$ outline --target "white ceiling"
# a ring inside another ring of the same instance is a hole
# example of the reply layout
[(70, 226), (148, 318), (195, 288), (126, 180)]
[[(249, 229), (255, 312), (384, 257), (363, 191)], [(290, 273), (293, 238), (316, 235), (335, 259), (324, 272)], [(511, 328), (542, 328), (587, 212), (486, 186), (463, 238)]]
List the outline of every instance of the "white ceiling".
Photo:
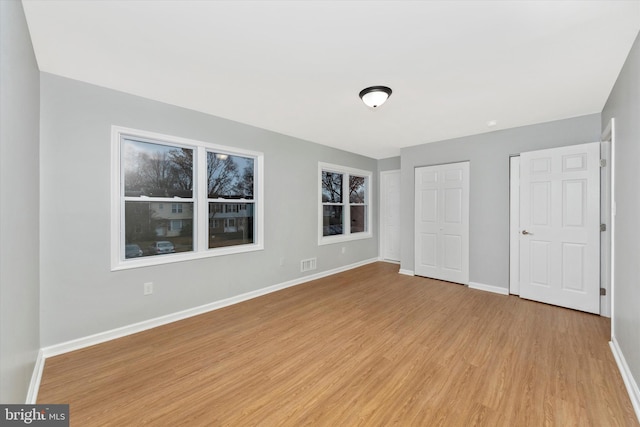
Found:
[[(396, 156), (403, 147), (462, 136), (600, 112), (640, 28), (640, 1), (284, 1), (22, 0), (40, 70), (173, 104), (376, 158)], [(361, 89), (373, 85), (388, 85), (394, 90), (390, 100), (376, 111), (368, 110), (357, 97)], [(491, 119), (498, 122), (493, 128), (486, 125)]]

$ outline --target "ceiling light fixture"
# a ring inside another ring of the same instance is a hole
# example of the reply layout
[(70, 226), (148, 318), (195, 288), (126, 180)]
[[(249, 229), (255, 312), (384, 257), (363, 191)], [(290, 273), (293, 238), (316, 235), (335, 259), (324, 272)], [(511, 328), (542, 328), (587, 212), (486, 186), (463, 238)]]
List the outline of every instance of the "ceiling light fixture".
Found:
[(361, 98), (365, 105), (373, 109), (375, 109), (383, 104), (389, 97), (392, 93), (392, 91), (389, 87), (383, 86), (373, 86), (364, 89), (359, 93), (359, 97)]

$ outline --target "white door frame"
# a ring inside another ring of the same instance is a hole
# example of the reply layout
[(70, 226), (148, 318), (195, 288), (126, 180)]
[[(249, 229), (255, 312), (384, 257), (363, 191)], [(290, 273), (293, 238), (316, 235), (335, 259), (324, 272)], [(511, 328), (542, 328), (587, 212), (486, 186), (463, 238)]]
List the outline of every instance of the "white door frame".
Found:
[(385, 229), (387, 224), (385, 222), (384, 210), (389, 202), (387, 199), (385, 188), (385, 181), (384, 177), (389, 175), (396, 174), (400, 177), (401, 175), (401, 170), (397, 170), (381, 171), (379, 180), (380, 184), (379, 189), (379, 239), (379, 259), (388, 262), (400, 263), (400, 259), (396, 260), (391, 260), (385, 257), (386, 249)]
[[(606, 289), (606, 295), (601, 297), (601, 315), (614, 319), (615, 269), (614, 270), (615, 251), (615, 217), (616, 213), (615, 192), (615, 119), (611, 118), (601, 136), (601, 158), (606, 160), (606, 164), (601, 177), (602, 181), (601, 196), (601, 221), (606, 224), (607, 230), (601, 235), (601, 286)], [(614, 329), (614, 323), (612, 320), (611, 325), (611, 337), (615, 338)]]

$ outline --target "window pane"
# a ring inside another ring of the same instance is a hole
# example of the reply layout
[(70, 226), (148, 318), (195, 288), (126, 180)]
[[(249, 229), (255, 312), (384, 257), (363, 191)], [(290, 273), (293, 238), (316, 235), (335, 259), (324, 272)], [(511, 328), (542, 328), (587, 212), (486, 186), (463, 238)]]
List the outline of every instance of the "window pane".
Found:
[(254, 207), (253, 203), (209, 203), (209, 248), (249, 244), (254, 243)]
[(342, 203), (342, 190), (343, 174), (337, 173), (322, 171), (322, 201), (326, 203)]
[(168, 253), (193, 251), (193, 203), (181, 203), (183, 212), (175, 213), (171, 212), (166, 209), (160, 209), (161, 203), (150, 202), (126, 201), (125, 206), (125, 259), (134, 258), (142, 256), (162, 255)]
[(246, 157), (225, 154), (221, 153), (207, 152), (208, 194), (208, 198), (218, 198), (253, 199), (254, 195), (254, 159)]
[(339, 235), (343, 233), (343, 206), (323, 206), (323, 236)]
[(122, 140), (122, 165), (124, 173), (124, 184), (125, 196), (134, 197), (143, 195), (150, 197), (176, 197), (193, 198), (193, 149), (182, 148), (127, 139)]
[(358, 176), (349, 176), (349, 203), (365, 203), (366, 185), (366, 178)]
[(367, 230), (366, 217), (367, 219), (366, 213), (367, 205), (356, 205), (354, 206), (350, 206), (351, 225), (350, 229), (351, 233), (366, 232)]

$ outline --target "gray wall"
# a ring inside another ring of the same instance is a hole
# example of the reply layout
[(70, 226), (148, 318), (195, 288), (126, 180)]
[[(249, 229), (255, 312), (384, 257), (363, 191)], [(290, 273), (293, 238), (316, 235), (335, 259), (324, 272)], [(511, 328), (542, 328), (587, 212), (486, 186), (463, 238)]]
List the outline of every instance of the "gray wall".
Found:
[[(317, 246), (318, 184), (317, 173), (319, 161), (373, 171), (372, 206), (377, 206), (376, 160), (200, 113), (48, 74), (41, 73), (41, 300), (41, 343), (44, 347), (198, 306), (301, 277), (299, 260), (317, 256), (319, 272), (377, 257), (377, 209), (375, 209), (372, 227), (374, 238), (338, 244)], [(111, 124), (264, 152), (265, 158), (265, 249), (261, 251), (114, 272), (110, 272), (110, 140)], [(154, 282), (154, 295), (143, 296), (143, 282)], [(285, 258), (284, 266), (280, 266), (280, 258)]]
[(39, 221), (38, 185), (39, 175), (39, 75), (21, 3), (12, 1), (0, 1), (0, 136), (0, 403), (24, 403), (39, 347)]
[(380, 172), (384, 171), (395, 170), (399, 170), (401, 167), (401, 158), (402, 157), (398, 156), (397, 157), (393, 157), (384, 159), (380, 159), (378, 162), (378, 169)]
[(401, 150), (401, 178), (402, 182), (401, 199), (401, 216), (404, 226), (401, 232), (401, 269), (414, 271), (414, 171), (416, 167), (466, 161), (470, 161), (470, 240), (469, 255), (470, 281), (508, 289), (509, 279), (509, 157), (522, 152), (568, 145), (600, 141), (600, 114), (585, 116), (499, 131), (405, 148)]
[(638, 306), (640, 300), (640, 265), (638, 258), (640, 251), (640, 232), (638, 226), (640, 215), (640, 177), (639, 172), (640, 146), (640, 37), (638, 35), (602, 113), (602, 129), (604, 130), (611, 118), (615, 118), (615, 192), (616, 210), (615, 259), (614, 266), (615, 278), (613, 315), (612, 319), (615, 337), (637, 384), (640, 379), (640, 313)]

